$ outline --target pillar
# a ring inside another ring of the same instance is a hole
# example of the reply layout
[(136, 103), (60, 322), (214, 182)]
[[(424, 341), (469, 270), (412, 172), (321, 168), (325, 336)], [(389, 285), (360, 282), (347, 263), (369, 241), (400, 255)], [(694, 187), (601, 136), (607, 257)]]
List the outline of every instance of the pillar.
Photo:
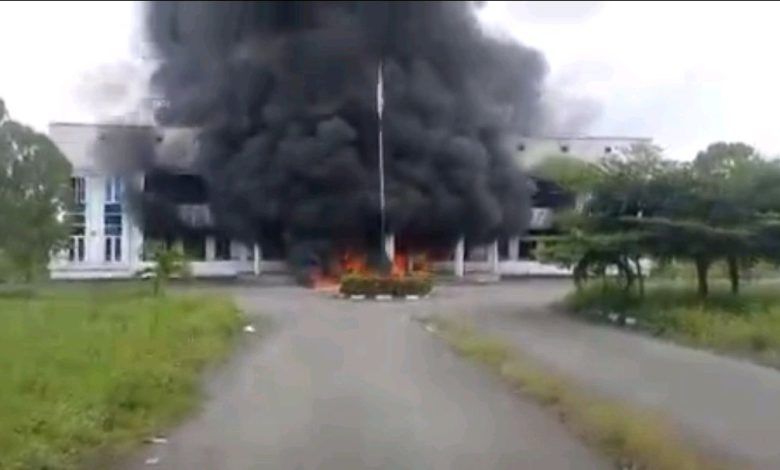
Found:
[(455, 247), (454, 260), (454, 275), (457, 277), (464, 277), (465, 271), (465, 241), (463, 237), (459, 238)]
[(388, 258), (392, 263), (395, 258), (395, 240), (394, 235), (395, 234), (391, 233), (384, 236), (384, 249), (386, 254)]
[(514, 261), (519, 261), (519, 250), (520, 236), (514, 236), (509, 238), (508, 243), (508, 254), (509, 260)]
[(255, 276), (259, 276), (261, 273), (261, 269), (262, 251), (260, 245), (256, 242), (253, 247), (253, 272)]
[(207, 236), (205, 240), (205, 261), (214, 261), (216, 258), (216, 239), (212, 236)]
[(494, 274), (500, 274), (499, 255), (498, 244), (498, 240), (494, 240), (488, 247), (488, 260), (490, 272)]

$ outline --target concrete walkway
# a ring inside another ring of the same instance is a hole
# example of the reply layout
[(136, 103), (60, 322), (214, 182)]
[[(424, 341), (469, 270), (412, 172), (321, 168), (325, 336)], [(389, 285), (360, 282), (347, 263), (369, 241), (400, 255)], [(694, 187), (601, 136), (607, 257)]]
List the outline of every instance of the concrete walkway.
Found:
[(569, 284), (562, 281), (528, 281), (519, 283), (440, 290), (436, 300), (427, 307), (430, 313), (470, 314), (479, 326), (503, 336), (522, 351), (601, 394), (660, 411), (696, 444), (712, 454), (742, 462), (737, 468), (780, 469), (780, 371), (704, 352), (677, 346), (617, 329), (583, 323), (552, 312), (548, 305), (569, 290)]
[[(275, 318), (276, 330), (263, 340), (248, 334), (242, 351), (218, 373), (208, 386), (209, 399), (201, 412), (171, 433), (167, 444), (146, 446), (122, 468), (253, 470), (257, 469), (482, 469), (606, 469), (612, 466), (569, 434), (553, 415), (519, 398), (485, 371), (456, 357), (446, 346), (426, 333), (410, 316), (440, 305), (434, 300), (415, 302), (353, 302), (336, 299), (300, 287), (274, 287), (234, 288), (236, 299), (251, 318), (262, 312)], [(443, 288), (444, 300), (451, 288)]]

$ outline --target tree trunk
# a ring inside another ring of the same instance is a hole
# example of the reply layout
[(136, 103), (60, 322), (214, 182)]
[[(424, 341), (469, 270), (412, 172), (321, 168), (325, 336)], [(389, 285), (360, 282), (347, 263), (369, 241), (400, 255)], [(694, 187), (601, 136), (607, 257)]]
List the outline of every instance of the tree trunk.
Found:
[(639, 257), (634, 258), (634, 263), (636, 267), (637, 278), (638, 284), (638, 288), (640, 297), (644, 297), (644, 280), (643, 273)]
[(728, 272), (731, 285), (731, 290), (732, 294), (739, 294), (739, 285), (740, 281), (739, 274), (739, 268), (737, 258), (733, 256), (729, 256), (727, 259), (728, 267)]
[(698, 283), (698, 292), (701, 297), (706, 297), (708, 294), (708, 271), (710, 264), (709, 260), (702, 258), (697, 258), (695, 261)]
[(630, 291), (634, 281), (634, 275), (629, 258), (625, 258), (621, 257), (618, 261), (617, 265), (619, 270), (623, 272), (626, 280), (625, 291)]

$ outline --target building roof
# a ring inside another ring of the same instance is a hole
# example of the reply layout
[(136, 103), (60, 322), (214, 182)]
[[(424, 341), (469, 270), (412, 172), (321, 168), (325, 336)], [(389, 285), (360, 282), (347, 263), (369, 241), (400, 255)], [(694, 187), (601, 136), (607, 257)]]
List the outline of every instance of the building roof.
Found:
[(548, 135), (550, 136), (540, 135), (524, 135), (519, 138), (538, 140), (545, 140), (556, 141), (560, 140), (577, 141), (624, 141), (628, 142), (635, 141), (640, 141), (647, 142), (652, 141), (652, 137), (624, 136), (566, 136), (562, 135), (556, 136)]

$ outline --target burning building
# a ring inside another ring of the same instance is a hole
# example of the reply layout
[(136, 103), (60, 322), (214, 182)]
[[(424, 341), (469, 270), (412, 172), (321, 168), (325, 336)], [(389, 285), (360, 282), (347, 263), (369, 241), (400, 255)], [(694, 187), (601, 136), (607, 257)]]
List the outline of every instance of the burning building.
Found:
[(519, 238), (542, 212), (530, 210), (534, 185), (517, 164), (517, 135), (536, 135), (545, 119), (541, 97), (546, 65), (541, 54), (518, 43), (485, 33), (475, 15), (476, 2), (149, 2), (145, 14), (147, 34), (156, 54), (150, 92), (160, 98), (152, 126), (51, 126), (52, 139), (74, 160), (77, 203), (71, 249), (53, 264), (55, 274), (94, 276), (93, 262), (108, 275), (131, 273), (143, 262), (143, 242), (151, 238), (181, 244), (195, 262), (195, 274), (230, 274), (287, 268), (305, 272), (338, 270), (344, 258), (358, 257), (378, 269), (396, 257), (423, 254), (462, 276), (471, 253), (485, 269), (499, 273), (501, 252), (517, 259), (522, 248)]
[[(145, 240), (160, 239), (181, 246), (192, 261), (194, 274), (202, 276), (229, 276), (289, 272), (289, 264), (279, 236), (247, 241), (232, 237), (217, 225), (204, 179), (189, 170), (194, 155), (182, 157), (181, 149), (193, 134), (179, 129), (160, 129), (149, 125), (60, 123), (51, 123), (50, 136), (70, 161), (74, 170), (72, 181), (76, 203), (71, 218), (73, 225), (68, 248), (53, 259), (50, 268), (54, 278), (128, 278), (147, 265), (144, 250)], [(454, 243), (431, 247), (428, 267), (434, 270), (461, 276), (469, 272), (492, 272), (507, 275), (566, 274), (566, 270), (534, 261), (535, 235), (550, 233), (554, 211), (571, 203), (569, 197), (553, 184), (535, 178), (530, 221), (527, 231), (484, 243), (459, 237)], [(551, 138), (518, 139), (516, 154), (518, 158), (567, 145), (572, 155), (594, 159), (634, 139), (618, 138)], [(127, 139), (143, 143), (132, 147), (134, 153), (140, 148), (161, 155), (173, 154), (177, 157), (166, 166), (162, 162), (153, 170), (132, 172), (124, 171), (120, 177), (104, 162), (102, 146), (117, 149)], [(125, 191), (128, 186), (145, 192), (153, 209), (146, 213), (135, 197), (138, 193)], [(363, 264), (365, 260), (350, 259), (350, 252), (341, 252), (338, 262)], [(402, 261), (405, 247), (400, 246), (395, 260)], [(387, 237), (387, 245), (398, 244), (394, 237)], [(405, 264), (413, 262), (408, 255)]]

